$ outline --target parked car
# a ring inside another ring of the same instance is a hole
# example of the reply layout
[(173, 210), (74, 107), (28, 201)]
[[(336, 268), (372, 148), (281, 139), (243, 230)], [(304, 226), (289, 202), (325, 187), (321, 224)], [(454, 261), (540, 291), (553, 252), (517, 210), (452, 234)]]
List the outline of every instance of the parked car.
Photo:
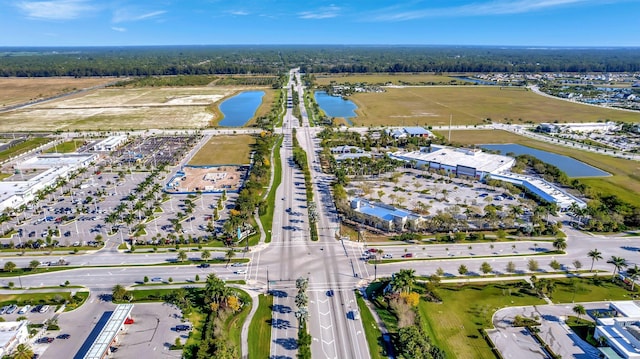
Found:
[(44, 305), (39, 309), (39, 313), (45, 313), (49, 310), (50, 306), (48, 305)]
[(13, 304), (14, 305), (10, 305), (6, 312), (6, 314), (11, 314), (15, 312), (18, 308), (17, 305)]
[(21, 308), (18, 312), (18, 314), (25, 314), (30, 310), (31, 306), (32, 305), (25, 305), (25, 306)]
[(192, 328), (188, 325), (176, 325), (175, 330), (179, 332), (182, 331), (187, 331), (191, 329)]
[(0, 315), (2, 315), (6, 313), (9, 308), (9, 306), (3, 306), (0, 310)]

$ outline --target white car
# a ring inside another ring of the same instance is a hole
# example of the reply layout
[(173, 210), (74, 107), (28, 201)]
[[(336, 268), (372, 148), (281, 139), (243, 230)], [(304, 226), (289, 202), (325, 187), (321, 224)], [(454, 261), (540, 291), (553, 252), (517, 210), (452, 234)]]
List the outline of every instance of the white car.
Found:
[(245, 269), (241, 269), (237, 270), (233, 273), (238, 274), (246, 274), (247, 272), (247, 270)]
[(384, 259), (390, 259), (394, 257), (390, 254), (385, 254), (381, 257)]
[(18, 314), (24, 314), (26, 313), (30, 310), (31, 306), (29, 305), (25, 305), (25, 306), (21, 308), (18, 312)]

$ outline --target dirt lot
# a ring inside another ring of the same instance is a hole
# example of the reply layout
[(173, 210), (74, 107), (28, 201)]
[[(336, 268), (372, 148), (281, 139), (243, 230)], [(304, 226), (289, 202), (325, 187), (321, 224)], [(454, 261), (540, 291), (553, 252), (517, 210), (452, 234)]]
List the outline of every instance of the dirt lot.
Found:
[(204, 192), (213, 191), (221, 191), (225, 189), (228, 191), (237, 191), (242, 184), (242, 180), (246, 175), (246, 169), (235, 166), (217, 166), (215, 167), (184, 167), (183, 169), (185, 176), (177, 180), (178, 184), (175, 188), (180, 192), (194, 192), (199, 190)]
[(57, 77), (55, 78), (0, 78), (0, 109), (4, 107), (18, 104), (76, 90), (114, 81), (114, 78), (83, 78)]
[(84, 94), (41, 104), (26, 109), (0, 114), (0, 131), (31, 130), (90, 130), (165, 128), (201, 128), (209, 125), (214, 116), (208, 108), (212, 104), (237, 91), (232, 87), (191, 87), (187, 88), (115, 88), (101, 89)]

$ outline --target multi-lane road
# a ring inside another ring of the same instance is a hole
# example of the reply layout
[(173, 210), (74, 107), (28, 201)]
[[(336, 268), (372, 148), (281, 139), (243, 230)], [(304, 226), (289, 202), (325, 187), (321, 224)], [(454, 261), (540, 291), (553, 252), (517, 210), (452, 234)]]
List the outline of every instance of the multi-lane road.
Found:
[[(215, 264), (205, 269), (190, 265), (137, 266), (130, 265), (165, 263), (176, 259), (175, 253), (122, 253), (109, 246), (94, 253), (63, 256), (70, 264), (81, 268), (53, 273), (47, 273), (0, 280), (0, 284), (7, 285), (10, 280), (17, 286), (29, 287), (56, 286), (67, 280), (72, 284), (83, 285), (97, 292), (109, 291), (116, 284), (128, 285), (142, 281), (145, 276), (178, 282), (192, 281), (197, 274), (202, 278), (212, 271), (224, 280), (245, 279), (249, 288), (265, 292), (269, 289), (275, 294), (271, 346), (271, 357), (276, 358), (295, 358), (297, 349), (298, 325), (294, 300), (296, 293), (295, 280), (300, 277), (309, 278), (309, 317), (308, 328), (313, 338), (311, 346), (314, 358), (370, 358), (361, 321), (352, 315), (357, 308), (354, 290), (376, 276), (388, 276), (402, 268), (414, 268), (419, 275), (431, 275), (440, 267), (451, 276), (457, 275), (458, 266), (463, 263), (473, 272), (479, 272), (480, 264), (486, 261), (498, 272), (504, 272), (508, 262), (513, 262), (519, 271), (527, 272), (527, 262), (531, 257), (537, 260), (541, 269), (550, 270), (550, 262), (555, 259), (571, 270), (575, 261), (579, 260), (585, 270), (592, 264), (586, 253), (597, 248), (602, 252), (603, 259), (595, 263), (595, 269), (602, 270), (614, 269), (605, 261), (612, 256), (621, 256), (635, 265), (640, 247), (634, 237), (614, 236), (592, 236), (565, 226), (568, 241), (567, 254), (558, 256), (534, 254), (552, 246), (548, 243), (523, 242), (513, 243), (477, 243), (470, 250), (467, 245), (385, 245), (384, 252), (398, 259), (406, 252), (414, 253), (417, 259), (378, 265), (375, 275), (373, 266), (362, 260), (363, 244), (336, 240), (339, 222), (330, 191), (331, 176), (319, 172), (317, 128), (310, 127), (303, 103), (304, 90), (297, 71), (292, 71), (288, 87), (295, 86), (300, 100), (301, 120), (293, 117), (291, 109), (287, 109), (281, 131), (285, 137), (280, 152), (283, 166), (282, 181), (277, 190), (271, 243), (259, 245), (243, 255), (252, 260), (242, 268)], [(293, 163), (293, 128), (299, 144), (307, 153), (313, 185), (313, 198), (318, 210), (319, 241), (310, 241), (308, 214), (303, 173)], [(21, 257), (12, 256), (0, 258), (0, 266), (10, 259), (20, 267), (26, 267), (31, 260), (56, 261), (51, 256)]]

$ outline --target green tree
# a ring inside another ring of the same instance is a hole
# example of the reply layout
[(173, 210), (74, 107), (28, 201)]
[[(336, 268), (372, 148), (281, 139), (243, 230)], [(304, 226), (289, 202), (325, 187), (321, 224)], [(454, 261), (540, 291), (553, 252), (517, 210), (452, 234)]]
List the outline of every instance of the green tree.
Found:
[(201, 259), (206, 262), (210, 257), (211, 259), (211, 252), (208, 250), (206, 249), (201, 252)]
[(612, 280), (614, 280), (617, 272), (618, 273), (619, 273), (621, 269), (627, 267), (627, 263), (625, 258), (614, 256), (610, 257), (612, 258), (606, 263), (612, 264), (614, 267), (613, 275), (612, 276)]
[(7, 272), (14, 272), (12, 271), (16, 268), (16, 264), (15, 263), (11, 261), (7, 261), (4, 266), (4, 271)]
[(29, 269), (34, 270), (40, 265), (40, 262), (37, 260), (33, 260), (29, 262)]
[(32, 349), (26, 344), (22, 343), (17, 345), (12, 355), (12, 359), (31, 359), (34, 355), (34, 353)]
[(468, 273), (468, 269), (465, 264), (461, 264), (458, 269), (458, 272), (459, 274), (464, 276), (465, 275)]
[(184, 250), (180, 250), (179, 252), (178, 250), (177, 258), (179, 262), (184, 262), (188, 257), (187, 252)]
[(592, 272), (595, 261), (597, 261), (603, 258), (602, 255), (603, 254), (596, 249), (594, 249), (588, 252), (588, 257), (590, 257), (592, 261), (590, 272)]
[(227, 265), (226, 265), (227, 267), (233, 257), (235, 257), (236, 252), (232, 249), (230, 249), (225, 253), (225, 257), (227, 260)]
[(628, 269), (626, 274), (627, 276), (631, 281), (631, 291), (634, 291), (636, 279), (637, 281), (640, 276), (640, 267), (636, 264), (635, 263), (634, 267)]
[(149, 282), (149, 278), (148, 276), (144, 276), (143, 281), (144, 283), (148, 283)]
[(127, 292), (125, 287), (119, 284), (116, 284), (112, 289), (112, 297), (114, 301), (120, 301), (124, 300), (127, 295)]
[(480, 267), (480, 269), (484, 274), (488, 274), (489, 273), (493, 270), (491, 265), (487, 262), (483, 262)]
[(579, 319), (581, 316), (586, 314), (586, 310), (584, 306), (579, 304), (577, 305), (576, 305), (572, 308), (573, 312), (577, 314)]
[(529, 271), (534, 272), (538, 270), (539, 270), (539, 265), (537, 261), (533, 259), (529, 259), (528, 263), (527, 264)]
[(411, 269), (402, 269), (398, 272), (394, 273), (393, 278), (391, 282), (391, 285), (394, 291), (399, 291), (409, 293), (413, 287), (416, 279), (415, 276), (415, 270)]
[(556, 271), (560, 269), (562, 265), (556, 260), (555, 259), (551, 261), (550, 264), (549, 264), (552, 269), (556, 270)]
[(567, 244), (565, 239), (563, 238), (556, 238), (553, 243), (553, 247), (557, 250), (559, 251), (563, 251), (567, 248)]
[(509, 261), (506, 266), (506, 271), (510, 273), (514, 273), (516, 270), (516, 266), (514, 262), (513, 261)]

